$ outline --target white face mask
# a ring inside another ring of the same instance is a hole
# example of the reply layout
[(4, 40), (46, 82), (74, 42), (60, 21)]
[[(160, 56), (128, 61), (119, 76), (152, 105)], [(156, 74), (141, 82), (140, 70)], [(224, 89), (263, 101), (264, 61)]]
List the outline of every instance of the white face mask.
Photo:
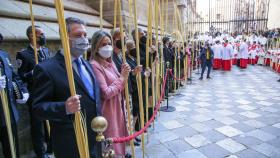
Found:
[(104, 46), (98, 49), (100, 50), (98, 52), (100, 56), (104, 58), (108, 58), (111, 57), (113, 50), (112, 46), (111, 45), (108, 45)]
[(89, 42), (87, 38), (81, 37), (79, 38), (75, 38), (71, 40), (72, 44), (71, 49), (71, 53), (76, 56), (80, 56), (84, 54), (87, 50), (89, 46)]

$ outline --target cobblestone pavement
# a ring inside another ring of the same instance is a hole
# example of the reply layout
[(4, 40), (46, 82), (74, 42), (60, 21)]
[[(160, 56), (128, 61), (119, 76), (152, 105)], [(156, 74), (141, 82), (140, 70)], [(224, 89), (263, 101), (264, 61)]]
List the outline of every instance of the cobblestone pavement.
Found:
[[(232, 72), (214, 71), (210, 80), (205, 79), (201, 81), (196, 78), (200, 77), (196, 74), (193, 75), (194, 79), (193, 84), (180, 89), (177, 94), (170, 98), (170, 105), (176, 107), (176, 111), (169, 113), (160, 111), (160, 115), (155, 123), (155, 128), (150, 130), (149, 135), (149, 140), (145, 148), (145, 157), (150, 158), (226, 158), (280, 158), (280, 83), (275, 81), (280, 77), (277, 74), (264, 67), (258, 66), (250, 66), (245, 70), (240, 70), (234, 66)], [(136, 158), (142, 158), (141, 148), (136, 147)]]

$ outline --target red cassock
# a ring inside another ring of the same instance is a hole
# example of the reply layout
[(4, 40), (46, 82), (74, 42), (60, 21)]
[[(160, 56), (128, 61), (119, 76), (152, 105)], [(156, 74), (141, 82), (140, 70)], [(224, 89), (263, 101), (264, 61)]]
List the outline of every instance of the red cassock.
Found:
[(247, 59), (249, 59), (248, 64), (256, 64), (257, 63), (256, 54), (256, 50), (257, 46), (258, 45), (254, 44), (250, 46), (249, 49), (250, 54), (251, 54), (249, 58)]
[(247, 68), (248, 60), (249, 59), (242, 59), (241, 57), (240, 62), (240, 68), (244, 68), (242, 69)]
[(231, 62), (232, 58), (233, 50), (232, 46), (226, 43), (224, 45), (222, 57), (222, 67), (224, 71), (230, 71), (231, 69)]
[(270, 66), (270, 58), (265, 58), (265, 64), (266, 66)]
[[(267, 57), (265, 59), (265, 64), (266, 66), (270, 66), (270, 59), (271, 58)], [(269, 52), (267, 52), (267, 53), (269, 57), (271, 53)]]
[(222, 66), (224, 71), (230, 71), (231, 69), (231, 60), (223, 60), (222, 62)]
[(222, 63), (222, 59), (217, 59), (217, 58), (213, 60), (213, 69), (215, 69), (216, 70), (221, 68)]
[(277, 62), (273, 62), (272, 65), (272, 69), (276, 71), (277, 68), (276, 63)]
[(232, 58), (232, 63), (233, 65), (237, 65), (237, 59), (235, 57), (233, 60)]
[(258, 59), (256, 58), (252, 59), (248, 58), (248, 64), (256, 64)]
[(249, 57), (248, 60), (248, 64), (252, 64), (252, 61)]
[(256, 65), (259, 58), (258, 54), (255, 59), (255, 63)]
[(214, 70), (221, 69), (222, 65), (222, 57), (223, 49), (224, 49), (222, 45), (218, 44), (216, 44), (212, 47), (214, 55), (213, 64), (213, 68)]
[(257, 64), (258, 58), (257, 60), (257, 56), (255, 59), (251, 59), (251, 64), (254, 64), (252, 65)]
[(278, 55), (277, 61), (279, 62), (275, 65), (277, 65), (276, 68), (276, 72), (280, 73), (280, 52), (276, 55)]
[(240, 68), (244, 69), (247, 68), (248, 60), (248, 45), (244, 42), (242, 42), (240, 46)]
[(232, 63), (233, 65), (237, 65), (237, 54), (235, 54), (233, 60), (232, 58)]
[(276, 68), (276, 72), (280, 73), (280, 63), (279, 63)]

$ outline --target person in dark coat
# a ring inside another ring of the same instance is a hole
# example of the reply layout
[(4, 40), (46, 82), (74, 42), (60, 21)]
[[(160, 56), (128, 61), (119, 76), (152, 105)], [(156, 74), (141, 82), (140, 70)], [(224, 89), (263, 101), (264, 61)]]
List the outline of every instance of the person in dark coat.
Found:
[(212, 67), (214, 55), (213, 51), (210, 46), (208, 42), (207, 44), (206, 42), (205, 47), (202, 48), (201, 51), (199, 59), (200, 59), (202, 68), (201, 77), (198, 79), (202, 80), (203, 78), (204, 71), (206, 70), (206, 66), (208, 70), (207, 71), (207, 79), (211, 79), (210, 74)]
[[(144, 73), (142, 70), (142, 65), (138, 66), (137, 64), (136, 55), (136, 50), (134, 42), (135, 41), (129, 40), (126, 43), (127, 50), (126, 54), (126, 58), (127, 62), (131, 68), (132, 71), (131, 72), (129, 76), (129, 79), (131, 83), (131, 87), (132, 91), (130, 92), (132, 100), (132, 108), (133, 122), (133, 126), (135, 130), (135, 131), (139, 131), (141, 129), (140, 126), (140, 122), (139, 117), (140, 119), (139, 105), (139, 101), (138, 88), (137, 83), (136, 74), (141, 73), (141, 75), (144, 75)], [(134, 145), (139, 146), (141, 140), (137, 138), (135, 138)]]
[(164, 37), (163, 40), (163, 51), (164, 61), (165, 63), (168, 62), (170, 63), (170, 68), (173, 68), (174, 59), (174, 55), (171, 48), (169, 47), (170, 43), (170, 41), (169, 37)]
[[(117, 69), (120, 74), (121, 72), (121, 68), (123, 64), (122, 49), (121, 36), (120, 32), (120, 28), (115, 28), (117, 29), (113, 29), (111, 32), (112, 37), (113, 41), (113, 50), (112, 59), (115, 64)], [(128, 78), (128, 87), (130, 93), (132, 90), (131, 82)], [(124, 37), (124, 46), (126, 42), (126, 34), (125, 32), (123, 33)]]
[(71, 96), (67, 75), (65, 63), (64, 52), (63, 50), (59, 50), (54, 57), (36, 65), (33, 77), (34, 80), (33, 93), (34, 91), (32, 108), (34, 115), (41, 120), (49, 120), (50, 124), (53, 150), (56, 158), (80, 158), (80, 157), (76, 141), (76, 137), (73, 124), (74, 118), (74, 114), (79, 111), (82, 113), (86, 121), (87, 132), (90, 158), (95, 158), (99, 148), (96, 144), (96, 133), (90, 129), (92, 119), (99, 115), (101, 110), (100, 103), (100, 89), (90, 64), (82, 58), (83, 54), (87, 51), (89, 44), (85, 27), (85, 23), (81, 20), (77, 18), (70, 17), (66, 19), (66, 23), (69, 39), (73, 70), (74, 80), (77, 95)]
[[(166, 63), (169, 62), (169, 68), (173, 70), (171, 71), (174, 72), (174, 59), (175, 55), (173, 49), (172, 42), (171, 42), (169, 37), (163, 37), (163, 54), (165, 65), (165, 69), (166, 67)], [(174, 93), (172, 92), (174, 92), (174, 80), (170, 79), (169, 82), (169, 92)], [(166, 92), (166, 96), (167, 94), (168, 92)]]
[[(121, 72), (122, 60), (123, 60), (122, 57), (122, 50), (121, 35), (120, 28), (116, 28), (115, 30), (113, 29), (111, 33), (113, 41), (113, 50), (112, 59), (114, 62), (118, 70), (118, 72)], [(124, 44), (125, 46), (126, 39), (126, 35), (124, 31), (123, 35), (124, 33)]]
[[(149, 53), (149, 59), (153, 59), (155, 60), (156, 55), (155, 51), (152, 51), (146, 52), (146, 48), (147, 36), (146, 36), (144, 31), (140, 28), (138, 28), (139, 47), (140, 59), (140, 63), (142, 66), (144, 70), (144, 75), (142, 75), (142, 88), (143, 104), (145, 110), (146, 109), (146, 90), (145, 92), (146, 87), (145, 82), (145, 78), (148, 77), (148, 96), (149, 100), (148, 111), (148, 118), (150, 118), (152, 116), (153, 108), (151, 104), (152, 89), (151, 84), (151, 80), (150, 75), (151, 77), (151, 71), (150, 67), (151, 62), (155, 62), (150, 60), (148, 67), (146, 64), (146, 53)], [(132, 32), (132, 36), (134, 40), (135, 43), (136, 41), (136, 35), (135, 37), (136, 30), (133, 30)], [(145, 111), (144, 109), (145, 116), (145, 121), (147, 121), (146, 118), (146, 110)], [(153, 49), (148, 49), (151, 50)]]
[[(11, 63), (9, 58), (8, 53), (3, 50), (0, 49), (0, 91), (5, 90), (6, 92), (7, 97), (8, 101), (8, 107), (10, 115), (12, 133), (13, 137), (14, 145), (14, 149), (16, 153), (16, 158), (19, 158), (19, 147), (18, 140), (17, 127), (17, 123), (19, 120), (19, 113), (16, 107), (17, 103), (20, 104), (25, 104), (29, 96), (29, 95), (28, 91), (26, 87), (20, 79), (18, 75), (13, 71), (13, 67)], [(2, 98), (0, 98), (1, 102), (0, 103), (0, 141), (2, 144), (2, 150), (5, 158), (13, 158), (11, 152), (10, 146), (10, 142), (8, 136), (7, 124), (6, 123), (4, 111), (2, 102)], [(3, 39), (2, 35), (0, 33), (0, 44)]]
[[(186, 53), (183, 48), (184, 48), (183, 45), (183, 43), (180, 43), (180, 50), (179, 48), (180, 52), (176, 54), (178, 54), (177, 61), (178, 59), (178, 64), (177, 69), (179, 79), (180, 78), (184, 77), (186, 75), (184, 71), (184, 65), (185, 61), (184, 63), (186, 57)], [(180, 81), (178, 81), (177, 83), (178, 85), (176, 86), (183, 86), (182, 82)], [(179, 74), (179, 70), (180, 68), (180, 77)], [(180, 63), (180, 67), (179, 68), (179, 63)]]
[[(35, 117), (34, 116), (31, 109), (32, 109), (32, 102), (33, 96), (32, 98), (33, 93), (32, 89), (33, 81), (33, 70), (36, 64), (35, 59), (33, 41), (32, 30), (32, 26), (29, 26), (26, 31), (26, 34), (29, 40), (29, 44), (28, 44), (27, 48), (24, 49), (17, 53), (16, 58), (18, 65), (18, 71), (19, 75), (23, 81), (27, 84), (27, 87), (30, 93), (30, 98), (29, 98), (27, 103), (29, 107), (31, 126), (31, 132), (32, 142), (35, 153), (38, 158), (48, 158), (47, 151), (47, 149), (50, 154), (51, 152), (51, 147), (46, 122), (44, 122), (40, 120)], [(44, 31), (40, 26), (35, 26), (36, 37), (38, 54), (37, 53), (39, 63), (50, 58), (50, 54), (49, 50), (46, 46), (45, 48), (46, 40), (46, 39)], [(47, 143), (47, 147), (48, 149), (45, 148), (45, 142)]]

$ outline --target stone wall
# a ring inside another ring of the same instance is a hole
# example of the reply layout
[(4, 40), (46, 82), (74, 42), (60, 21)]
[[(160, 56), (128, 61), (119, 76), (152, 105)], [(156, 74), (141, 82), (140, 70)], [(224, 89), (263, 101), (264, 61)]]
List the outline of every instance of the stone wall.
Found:
[[(138, 19), (138, 23), (142, 25), (146, 25), (147, 17), (147, 10), (148, 6), (147, 4), (147, 0), (137, 0), (137, 9)], [(103, 3), (103, 18), (113, 24), (114, 20), (114, 2), (117, 0), (104, 0)], [(124, 24), (129, 23), (127, 24), (132, 24), (133, 20), (133, 17), (130, 17), (129, 14), (129, 1), (127, 0), (121, 0), (122, 8), (122, 12), (123, 22)], [(93, 8), (98, 11), (100, 10), (100, 1), (92, 0), (86, 0), (86, 3)], [(119, 20), (117, 20), (117, 25), (119, 24)], [(119, 16), (119, 15), (120, 14), (116, 15)]]
[[(179, 11), (182, 15), (181, 16), (182, 20), (184, 18), (186, 9), (185, 7), (187, 3), (187, 0), (160, 0), (160, 2), (165, 4), (166, 6), (166, 2), (168, 2), (167, 7), (168, 5), (168, 9), (163, 9), (164, 15), (168, 14), (168, 21), (164, 23), (165, 29), (166, 27), (167, 32), (171, 33), (173, 30), (173, 26), (174, 8), (174, 3), (172, 2), (177, 2), (178, 7), (175, 5), (179, 10)], [(137, 6), (138, 26), (139, 27), (145, 30), (146, 30), (147, 24), (148, 4), (148, 0), (136, 0)], [(114, 23), (114, 4), (116, 0), (104, 0), (103, 3), (103, 18), (112, 24)], [(121, 0), (122, 8), (122, 15), (124, 27), (127, 28), (130, 24), (134, 29), (133, 18), (134, 14), (134, 10), (133, 8), (132, 15), (131, 17), (129, 14), (129, 0)], [(85, 0), (86, 3), (93, 8), (98, 11), (100, 10), (100, 1), (94, 0)], [(119, 25), (119, 20), (117, 20), (116, 24)], [(153, 10), (153, 14), (154, 16), (154, 12)], [(166, 19), (165, 17), (164, 22)], [(131, 1), (134, 2), (134, 0)], [(160, 27), (160, 22), (159, 25)]]

